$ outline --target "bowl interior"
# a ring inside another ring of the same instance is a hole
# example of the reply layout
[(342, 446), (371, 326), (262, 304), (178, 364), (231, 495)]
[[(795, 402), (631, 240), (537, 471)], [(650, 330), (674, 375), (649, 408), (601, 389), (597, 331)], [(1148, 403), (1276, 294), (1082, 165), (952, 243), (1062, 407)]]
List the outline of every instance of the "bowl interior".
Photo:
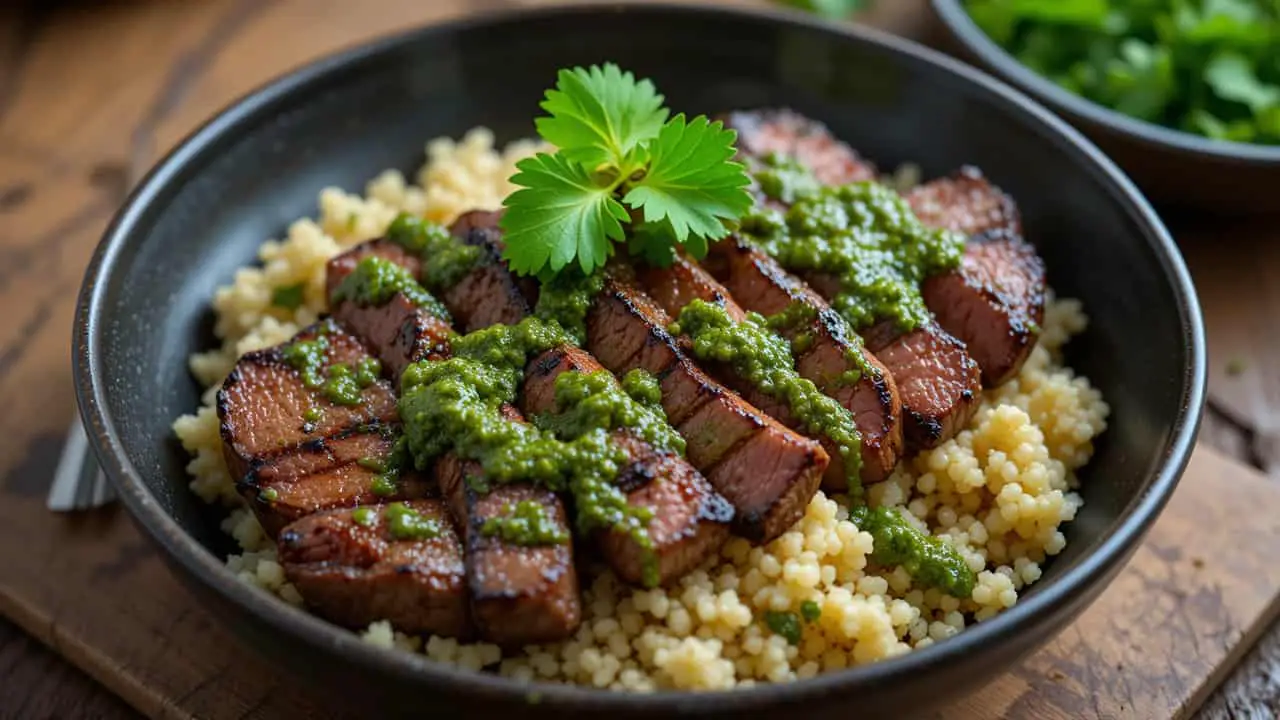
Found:
[(1101, 389), (1114, 411), (1093, 461), (1081, 474), (1084, 509), (1067, 530), (1069, 544), (1034, 591), (1042, 592), (1102, 544), (1186, 441), (1196, 411), (1199, 356), (1198, 317), (1179, 261), (1141, 203), (1133, 204), (1123, 181), (1089, 160), (1076, 139), (1009, 97), (882, 43), (858, 42), (816, 25), (782, 24), (761, 17), (639, 8), (625, 12), (568, 11), (401, 38), (253, 101), (224, 118), (156, 177), (150, 203), (136, 210), (97, 268), (89, 349), (101, 409), (154, 502), (211, 553), (225, 554), (232, 544), (218, 528), (219, 516), (187, 490), (186, 456), (169, 427), (175, 418), (198, 407), (200, 389), (187, 370), (187, 355), (212, 346), (210, 301), (216, 288), (231, 281), (236, 269), (252, 262), (262, 240), (283, 235), (290, 220), (315, 213), (318, 190), (331, 184), (355, 191), (385, 167), (411, 173), (422, 163), (425, 140), (488, 125), (502, 141), (531, 135), (538, 102), (560, 67), (609, 60), (654, 80), (672, 108), (692, 113), (782, 104), (816, 117), (884, 168), (915, 161), (930, 178), (969, 162), (979, 166), (1020, 203), (1028, 236), (1046, 260), (1051, 284), (1061, 296), (1080, 298), (1092, 319), (1087, 331), (1068, 346), (1069, 362)]

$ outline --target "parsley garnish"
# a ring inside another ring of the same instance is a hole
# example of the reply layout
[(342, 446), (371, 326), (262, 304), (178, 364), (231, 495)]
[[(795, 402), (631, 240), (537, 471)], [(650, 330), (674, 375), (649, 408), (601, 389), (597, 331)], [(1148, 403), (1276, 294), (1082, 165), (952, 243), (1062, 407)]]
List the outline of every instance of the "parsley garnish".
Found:
[(545, 276), (556, 273), (575, 261), (587, 275), (603, 265), (614, 251), (613, 243), (627, 242), (630, 226), (632, 250), (654, 261), (670, 260), (678, 244), (697, 257), (705, 254), (708, 241), (725, 237), (728, 224), (751, 208), (746, 169), (734, 161), (736, 133), (701, 115), (689, 120), (681, 113), (671, 119), (652, 83), (610, 64), (560, 71), (556, 88), (548, 91), (541, 107), (550, 114), (535, 121), (540, 136), (557, 147), (556, 153), (540, 153), (519, 163), (511, 182), (521, 188), (507, 197), (501, 225), (505, 233), (505, 258), (516, 273)]

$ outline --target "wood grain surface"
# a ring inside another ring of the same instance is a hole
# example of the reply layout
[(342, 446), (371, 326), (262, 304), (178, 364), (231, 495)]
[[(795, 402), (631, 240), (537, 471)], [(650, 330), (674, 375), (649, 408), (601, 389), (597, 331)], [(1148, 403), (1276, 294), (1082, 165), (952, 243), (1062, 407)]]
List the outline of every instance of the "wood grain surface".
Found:
[[(110, 510), (79, 518), (48, 518), (40, 506), (73, 404), (69, 379), (68, 329), (82, 269), (110, 214), (136, 178), (187, 131), (239, 95), (269, 78), (326, 53), (384, 33), (473, 12), (544, 0), (208, 0), (199, 3), (158, 0), (0, 3), (0, 333), (0, 480), (4, 518), (45, 522), (50, 531), (15, 545), (12, 532), (0, 537), (4, 553), (19, 548), (33, 561), (54, 562), (85, 542), (111, 548), (89, 581), (96, 597), (112, 598), (121, 578), (142, 588), (169, 587), (173, 593), (141, 607), (118, 609), (124, 619), (147, 622), (152, 642), (170, 637), (170, 627), (218, 631), (172, 582), (122, 516)], [(1280, 320), (1280, 240), (1268, 221), (1241, 226), (1178, 221), (1173, 227), (1188, 256), (1208, 319), (1212, 372), (1205, 440), (1237, 459), (1274, 472), (1280, 465)], [(219, 668), (231, 668), (241, 653), (181, 655), (161, 668), (141, 644), (111, 657), (77, 639), (105, 628), (77, 616), (79, 607), (49, 595), (16, 602), (17, 568), (0, 565), (1, 612), (18, 614), (35, 636), (95, 675), (151, 717), (179, 717), (229, 696), (242, 716), (271, 717), (273, 704), (245, 688), (228, 691), (215, 681)], [(122, 717), (129, 714), (116, 699), (0, 621), (0, 718)], [(1203, 710), (1208, 717), (1274, 717), (1280, 706), (1280, 632), (1272, 630)], [(1248, 608), (1266, 617), (1257, 599), (1236, 605), (1241, 580), (1224, 576), (1216, 590), (1233, 610), (1218, 618), (1223, 634), (1171, 649), (1197, 657), (1229, 658), (1246, 640)], [(1063, 668), (1031, 665), (994, 688), (1004, 707), (1028, 708), (1026, 697), (1054, 697), (1077, 691)], [(868, 21), (917, 38), (930, 32), (921, 0), (881, 1)], [(1133, 704), (1112, 717), (1133, 717), (1147, 700), (1185, 709), (1196, 701), (1145, 679), (1128, 681)], [(1196, 465), (1216, 468), (1197, 484), (1234, 497), (1238, 476), (1251, 492), (1263, 492), (1255, 477), (1225, 469), (1220, 457), (1201, 455)], [(1170, 621), (1200, 622), (1199, 605), (1158, 593), (1146, 613), (1191, 611)], [(1100, 659), (1125, 664), (1141, 645), (1127, 639)], [(1181, 583), (1186, 564), (1173, 561), (1153, 568), (1154, 577)], [(158, 692), (159, 672), (173, 669), (193, 682)], [(1204, 670), (1183, 666), (1169, 677), (1200, 678)], [(1088, 634), (1116, 633), (1118, 629), (1097, 619)], [(1134, 598), (1153, 587), (1125, 577)], [(1129, 673), (1101, 674), (1117, 683)]]

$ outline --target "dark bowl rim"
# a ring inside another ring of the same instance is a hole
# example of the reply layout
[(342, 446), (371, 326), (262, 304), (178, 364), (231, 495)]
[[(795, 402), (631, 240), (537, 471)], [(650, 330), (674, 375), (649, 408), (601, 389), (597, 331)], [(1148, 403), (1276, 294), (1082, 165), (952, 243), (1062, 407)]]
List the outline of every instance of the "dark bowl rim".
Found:
[[(1188, 462), (1202, 411), (1206, 371), (1204, 334), (1199, 306), (1190, 277), (1174, 242), (1151, 207), (1126, 176), (1081, 134), (1018, 91), (978, 70), (914, 42), (865, 27), (835, 24), (786, 10), (730, 8), (718, 5), (657, 2), (640, 4), (600, 3), (511, 8), (486, 12), (384, 36), (322, 56), (268, 82), (233, 101), (176, 145), (139, 183), (108, 226), (86, 269), (73, 327), (73, 371), (77, 401), (93, 450), (132, 516), (184, 571), (232, 604), (301, 643), (406, 681), (439, 682), (461, 693), (484, 694), (509, 701), (552, 704), (587, 709), (668, 712), (739, 711), (753, 706), (818, 698), (850, 686), (872, 687), (900, 675), (922, 672), (948, 662), (961, 662), (971, 649), (1009, 639), (1036, 626), (1035, 617), (1069, 611), (1076, 596), (1116, 570), (1138, 544), (1168, 500)], [(147, 223), (159, 199), (224, 144), (295, 95), (323, 83), (330, 74), (375, 56), (470, 28), (528, 20), (619, 12), (665, 16), (675, 19), (697, 15), (726, 22), (778, 23), (835, 36), (841, 41), (877, 46), (909, 62), (926, 64), (976, 86), (1007, 109), (1042, 125), (1052, 140), (1078, 155), (1089, 172), (1121, 202), (1157, 256), (1178, 300), (1176, 308), (1190, 355), (1183, 377), (1182, 402), (1158, 468), (1118, 519), (1118, 529), (1053, 582), (1000, 615), (934, 646), (880, 662), (793, 683), (760, 686), (723, 693), (667, 692), (641, 695), (538, 682), (526, 684), (433, 662), (421, 655), (388, 651), (241, 581), (155, 502), (126, 448), (107, 409), (108, 374), (102, 363), (100, 324), (110, 311), (104, 293), (122, 251)]]
[(1265, 145), (1217, 140), (1160, 125), (1123, 114), (1070, 92), (1025, 66), (987, 35), (972, 19), (963, 7), (963, 0), (930, 0), (933, 9), (952, 36), (993, 72), (1039, 101), (1076, 119), (1109, 129), (1149, 147), (1172, 150), (1188, 158), (1211, 158), (1218, 161), (1253, 166), (1280, 167), (1280, 145)]

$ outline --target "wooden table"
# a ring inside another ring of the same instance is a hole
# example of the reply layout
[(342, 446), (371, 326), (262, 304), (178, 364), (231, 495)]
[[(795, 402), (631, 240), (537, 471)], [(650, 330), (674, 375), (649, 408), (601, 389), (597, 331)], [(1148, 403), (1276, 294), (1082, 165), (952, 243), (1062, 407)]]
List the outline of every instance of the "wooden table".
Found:
[[(42, 496), (74, 406), (67, 368), (69, 326), (82, 269), (105, 224), (132, 181), (188, 130), (238, 95), (274, 75), (334, 49), (410, 25), (457, 16), (469, 10), (494, 9), (536, 0), (400, 0), (354, 3), (337, 0), (208, 0), (201, 2), (120, 0), (105, 2), (7, 4), (0, 12), (0, 308), (0, 438), (0, 482), (9, 489)], [(1192, 267), (1208, 319), (1211, 360), (1211, 401), (1203, 435), (1209, 444), (1280, 479), (1280, 338), (1280, 241), (1264, 222), (1227, 226), (1200, 221), (1174, 225)], [(0, 718), (134, 718), (127, 706), (7, 622), (0, 619)], [(1280, 709), (1280, 629), (1274, 627), (1202, 711), (1202, 717), (1274, 716)], [(884, 3), (872, 22), (918, 37), (930, 30), (922, 21), (923, 0)]]

